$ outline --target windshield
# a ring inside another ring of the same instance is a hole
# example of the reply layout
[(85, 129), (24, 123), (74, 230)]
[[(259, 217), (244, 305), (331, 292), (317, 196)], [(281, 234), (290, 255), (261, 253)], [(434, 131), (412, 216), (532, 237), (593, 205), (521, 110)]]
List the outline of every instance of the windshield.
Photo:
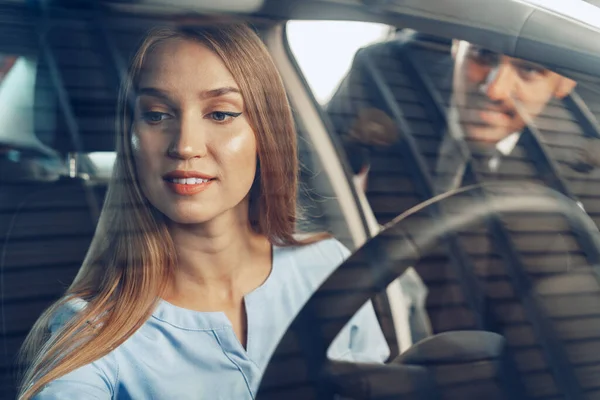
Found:
[[(270, 368), (280, 389), (302, 397), (301, 382), (331, 379), (305, 398), (332, 398), (334, 393), (362, 398), (409, 393), (419, 400), (438, 390), (444, 399), (489, 397), (558, 399), (599, 390), (600, 290), (597, 272), (600, 255), (600, 79), (573, 71), (560, 70), (497, 52), (474, 43), (376, 22), (281, 20), (266, 18), (181, 17), (131, 13), (131, 9), (79, 9), (57, 6), (38, 15), (22, 4), (1, 5), (0, 16), (17, 19), (0, 30), (0, 95), (0, 400), (35, 391), (54, 399), (71, 392), (75, 398), (189, 398), (198, 392), (208, 398), (260, 399), (263, 372)], [(362, 374), (364, 363), (389, 374), (368, 382), (382, 391), (369, 392), (362, 383), (340, 390), (332, 370)], [(341, 325), (343, 305), (352, 305), (355, 293), (371, 299)], [(459, 333), (441, 347), (419, 347), (449, 333)], [(478, 343), (476, 332), (494, 333), (499, 341)], [(322, 352), (299, 366), (293, 356)], [(341, 270), (348, 276), (327, 282)], [(399, 254), (412, 245), (416, 251)]]

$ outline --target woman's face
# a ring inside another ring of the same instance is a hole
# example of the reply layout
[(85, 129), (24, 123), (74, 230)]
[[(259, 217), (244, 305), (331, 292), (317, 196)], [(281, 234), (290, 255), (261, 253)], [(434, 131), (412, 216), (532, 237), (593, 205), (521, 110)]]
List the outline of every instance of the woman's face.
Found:
[(247, 197), (255, 176), (257, 155), (255, 134), (246, 117), (243, 99), (235, 80), (219, 56), (201, 44), (188, 39), (169, 39), (157, 45), (145, 59), (138, 84), (132, 133), (132, 145), (139, 181), (145, 195), (152, 204), (172, 221), (185, 224), (205, 223), (226, 212), (236, 212), (238, 216), (247, 216)]

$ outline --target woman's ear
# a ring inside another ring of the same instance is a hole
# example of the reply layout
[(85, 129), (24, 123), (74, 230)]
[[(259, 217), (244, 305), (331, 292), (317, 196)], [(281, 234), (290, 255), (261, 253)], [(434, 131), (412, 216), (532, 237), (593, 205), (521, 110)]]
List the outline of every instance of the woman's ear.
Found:
[(561, 99), (565, 97), (570, 94), (575, 87), (577, 82), (571, 79), (567, 78), (563, 76), (560, 76), (558, 81), (556, 87), (554, 94), (555, 97)]

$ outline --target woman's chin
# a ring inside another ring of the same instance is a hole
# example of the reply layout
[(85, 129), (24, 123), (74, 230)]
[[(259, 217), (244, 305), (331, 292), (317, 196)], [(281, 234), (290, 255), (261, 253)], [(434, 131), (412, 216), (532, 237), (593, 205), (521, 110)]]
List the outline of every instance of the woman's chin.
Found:
[(242, 200), (237, 205), (232, 206), (223, 201), (206, 201), (198, 202), (194, 201), (180, 202), (171, 202), (166, 204), (162, 204), (163, 207), (157, 207), (162, 214), (172, 223), (184, 225), (205, 224), (217, 219), (236, 220), (247, 218), (248, 212), (248, 204)]
[(173, 209), (163, 213), (167, 218), (169, 220), (173, 223), (184, 225), (188, 225), (203, 224), (208, 222), (215, 218), (218, 213), (207, 212), (207, 210), (201, 210), (177, 209)]

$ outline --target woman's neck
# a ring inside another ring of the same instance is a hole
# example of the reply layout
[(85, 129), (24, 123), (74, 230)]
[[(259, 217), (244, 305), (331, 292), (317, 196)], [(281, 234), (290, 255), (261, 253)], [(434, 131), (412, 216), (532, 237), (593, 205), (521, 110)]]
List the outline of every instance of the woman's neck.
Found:
[(202, 226), (188, 225), (172, 225), (169, 229), (176, 248), (178, 263), (173, 280), (167, 289), (166, 300), (183, 307), (205, 311), (218, 310), (228, 303), (239, 303), (243, 296), (262, 284), (270, 273), (272, 261), (271, 246), (266, 237), (255, 233), (247, 222), (219, 220)]

